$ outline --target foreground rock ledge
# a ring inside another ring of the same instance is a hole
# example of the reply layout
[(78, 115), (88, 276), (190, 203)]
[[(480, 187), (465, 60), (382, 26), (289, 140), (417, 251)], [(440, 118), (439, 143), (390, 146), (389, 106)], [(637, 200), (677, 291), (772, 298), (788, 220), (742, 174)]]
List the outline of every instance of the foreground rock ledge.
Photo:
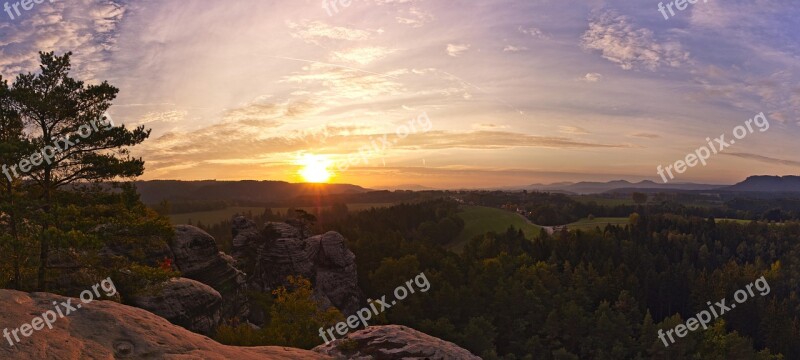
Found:
[[(81, 303), (81, 308), (55, 321), (53, 329), (44, 328), (28, 337), (20, 336), (22, 341), (12, 346), (0, 334), (0, 359), (27, 360), (77, 360), (94, 359), (113, 360), (117, 359), (246, 360), (264, 359), (268, 360), (345, 359), (370, 360), (409, 360), (413, 359), (446, 360), (481, 360), (456, 345), (403, 326), (373, 326), (350, 334), (343, 340), (338, 340), (328, 345), (319, 346), (312, 351), (283, 347), (237, 347), (222, 345), (209, 338), (189, 331), (145, 310), (109, 301), (95, 301), (83, 305), (79, 299), (72, 298), (70, 305), (74, 307)], [(28, 293), (0, 289), (0, 306), (3, 312), (0, 316), (0, 331), (5, 328), (11, 331), (25, 324), (30, 324), (33, 318), (53, 308), (52, 302), (67, 302), (67, 297), (45, 293)]]
[[(191, 332), (147, 311), (109, 301), (95, 301), (89, 304), (82, 304), (81, 308), (67, 316), (56, 321), (52, 330), (46, 327), (26, 338), (20, 335), (21, 342), (12, 347), (5, 338), (0, 337), (0, 359), (28, 360), (57, 359), (61, 360), (80, 359), (207, 359), (211, 360), (290, 359), (332, 359), (327, 356), (309, 351), (283, 347), (235, 347), (222, 345), (207, 337)], [(66, 302), (68, 298), (46, 293), (27, 293), (0, 289), (0, 306), (4, 313), (0, 316), (0, 332), (4, 328), (12, 330), (26, 323), (48, 310), (53, 310), (52, 301)], [(81, 304), (80, 300), (73, 299), (71, 305)]]
[(349, 334), (343, 339), (336, 340), (327, 345), (318, 346), (313, 350), (321, 353), (332, 356), (336, 359), (363, 360), (402, 359), (459, 360), (481, 360), (480, 358), (450, 342), (444, 341), (404, 326), (393, 325), (385, 326), (371, 326), (365, 329)]

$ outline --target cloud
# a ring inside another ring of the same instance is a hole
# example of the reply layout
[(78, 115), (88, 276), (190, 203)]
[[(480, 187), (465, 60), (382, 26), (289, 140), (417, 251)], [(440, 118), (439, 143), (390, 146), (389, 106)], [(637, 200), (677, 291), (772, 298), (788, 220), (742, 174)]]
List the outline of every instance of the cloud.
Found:
[(251, 125), (263, 122), (273, 123), (277, 120), (283, 118), (294, 118), (312, 113), (316, 106), (311, 100), (296, 101), (292, 102), (288, 101), (280, 103), (276, 103), (257, 100), (241, 107), (227, 110), (223, 112), (223, 121), (227, 123), (241, 123)]
[(661, 136), (657, 134), (648, 133), (642, 132), (638, 133), (632, 134), (629, 136), (644, 138), (650, 139), (654, 139), (661, 138)]
[[(59, 55), (68, 51), (73, 51), (72, 61), (73, 69), (71, 76), (89, 82), (96, 82), (98, 74), (110, 68), (110, 58), (115, 51), (119, 25), (127, 13), (124, 1), (118, 0), (86, 0), (78, 5), (68, 1), (47, 2), (36, 4), (34, 8), (25, 12), (14, 20), (4, 18), (0, 24), (0, 72), (8, 78), (20, 73), (38, 70), (39, 58), (38, 51), (54, 51)], [(8, 15), (3, 11), (2, 16)]]
[(603, 75), (599, 73), (588, 73), (583, 77), (578, 79), (578, 80), (591, 83), (597, 82), (603, 79)]
[(449, 149), (456, 148), (479, 149), (500, 149), (530, 147), (551, 148), (633, 148), (638, 146), (627, 144), (608, 144), (585, 142), (563, 137), (546, 137), (503, 131), (496, 131), (480, 130), (482, 131), (462, 132), (457, 133), (441, 131), (434, 131), (409, 137), (398, 145), (403, 146), (410, 146), (423, 149)]
[(582, 37), (582, 46), (588, 50), (598, 50), (605, 59), (617, 64), (624, 69), (629, 70), (637, 68), (643, 68), (654, 70), (662, 66), (678, 67), (689, 60), (689, 53), (683, 50), (678, 42), (672, 41), (656, 40), (652, 31), (645, 28), (638, 28), (633, 25), (628, 17), (608, 11), (594, 16), (590, 21), (589, 28)]
[(291, 35), (296, 38), (302, 39), (306, 42), (316, 44), (320, 44), (328, 40), (338, 40), (351, 41), (368, 40), (374, 35), (372, 31), (349, 28), (329, 25), (319, 21), (312, 21), (304, 20), (297, 23), (288, 20), (286, 24), (292, 31)]
[(746, 159), (753, 160), (765, 163), (782, 165), (793, 166), (800, 166), (800, 161), (788, 160), (769, 157), (759, 155), (750, 153), (732, 153), (722, 152), (723, 155), (731, 156)]
[(527, 27), (519, 26), (517, 30), (522, 33), (529, 36), (539, 39), (546, 39), (549, 37), (543, 33), (539, 28), (533, 27)]
[(419, 28), (432, 21), (434, 17), (432, 13), (420, 9), (420, 8), (412, 6), (408, 11), (402, 12), (396, 18), (397, 22), (401, 24), (408, 25), (415, 28)]
[(473, 123), (472, 128), (476, 130), (495, 130), (508, 128), (508, 126), (506, 125), (499, 125), (488, 123), (481, 123), (479, 124), (474, 124)]
[(714, 66), (703, 67), (693, 72), (694, 80), (699, 85), (693, 97), (711, 102), (724, 102), (730, 107), (748, 112), (764, 111), (770, 119), (783, 123), (793, 122), (800, 119), (800, 91), (796, 86), (798, 79), (793, 72), (785, 70), (778, 70), (771, 73), (761, 74), (752, 74), (737, 66), (733, 65), (725, 68)]
[(519, 52), (524, 51), (529, 49), (526, 47), (519, 47), (511, 45), (507, 45), (503, 50), (505, 52)]
[(471, 48), (469, 44), (448, 44), (446, 50), (449, 56), (455, 57), (459, 56)]
[(378, 46), (371, 47), (365, 47), (355, 48), (339, 51), (333, 51), (331, 54), (331, 60), (334, 61), (339, 60), (361, 65), (365, 65), (384, 58), (399, 50)]
[(586, 130), (582, 128), (573, 126), (559, 126), (559, 132), (574, 135), (586, 135), (590, 133)]
[(384, 74), (380, 74), (344, 67), (338, 67), (330, 64), (314, 63), (303, 68), (303, 72), (285, 76), (278, 82), (298, 85), (298, 90), (310, 91), (313, 97), (330, 104), (339, 104), (342, 99), (356, 99), (365, 100), (387, 95), (400, 95), (404, 90), (403, 85), (394, 79), (398, 76), (407, 72), (403, 70), (397, 70)]
[(181, 122), (185, 119), (188, 113), (187, 111), (168, 111), (166, 112), (153, 112), (146, 114), (131, 124), (135, 126), (144, 125), (154, 123), (168, 123), (172, 124)]
[[(608, 144), (587, 142), (561, 137), (546, 137), (496, 130), (481, 130), (465, 132), (433, 131), (412, 133), (400, 140), (395, 133), (371, 132), (364, 128), (340, 126), (327, 126), (322, 129), (286, 130), (283, 125), (289, 119), (277, 118), (273, 121), (253, 122), (243, 121), (215, 124), (185, 133), (168, 133), (144, 144), (136, 151), (142, 151), (148, 160), (149, 168), (159, 173), (183, 164), (244, 163), (243, 158), (252, 163), (277, 162), (295, 157), (298, 152), (305, 152), (313, 149), (314, 153), (337, 157), (344, 157), (357, 152), (362, 147), (384, 137), (397, 140), (386, 152), (455, 149), (473, 149), (484, 150), (534, 147), (539, 148), (624, 149), (637, 147), (629, 144)], [(492, 124), (481, 124), (485, 127), (497, 129), (502, 127)]]

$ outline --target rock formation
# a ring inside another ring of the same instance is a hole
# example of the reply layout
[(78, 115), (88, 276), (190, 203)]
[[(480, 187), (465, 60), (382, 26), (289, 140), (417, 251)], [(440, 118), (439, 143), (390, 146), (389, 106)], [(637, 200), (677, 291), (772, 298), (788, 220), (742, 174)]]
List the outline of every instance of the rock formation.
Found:
[[(20, 336), (21, 342), (9, 345), (5, 338), (0, 337), (0, 359), (31, 360), (48, 359), (71, 360), (98, 359), (130, 359), (279, 360), (315, 360), (320, 359), (397, 360), (414, 359), (459, 360), (480, 360), (477, 357), (451, 343), (437, 339), (403, 326), (376, 326), (352, 333), (344, 339), (335, 341), (328, 345), (320, 346), (311, 351), (284, 347), (236, 347), (222, 345), (208, 338), (172, 324), (160, 317), (144, 310), (110, 301), (94, 301), (85, 305), (78, 299), (72, 298), (71, 302), (73, 306), (81, 304), (80, 308), (53, 323), (53, 329), (44, 328), (34, 332), (28, 337)], [(0, 320), (0, 328), (16, 329), (27, 323), (31, 324), (33, 318), (53, 309), (53, 301), (66, 302), (68, 298), (46, 293), (27, 293), (9, 290), (0, 290), (0, 307), (5, 310)]]
[(195, 280), (210, 286), (219, 292), (222, 297), (221, 315), (224, 319), (236, 317), (242, 319), (248, 318), (249, 312), (246, 279), (245, 274), (234, 266), (234, 261), (232, 257), (219, 251), (215, 239), (203, 230), (190, 225), (179, 225), (175, 227), (176, 236), (170, 244), (174, 257), (175, 265), (181, 272), (184, 277)]
[(206, 335), (212, 335), (219, 324), (221, 319), (221, 312), (222, 296), (215, 290), (209, 286), (194, 280), (183, 278), (176, 278), (166, 282), (155, 294), (142, 294), (129, 297), (131, 305), (147, 310), (166, 319), (172, 323), (183, 327), (191, 331)]
[(313, 236), (305, 240), (309, 245), (310, 256), (316, 268), (315, 291), (326, 299), (346, 315), (354, 314), (361, 306), (362, 293), (358, 285), (358, 280), (355, 262), (355, 256), (345, 245), (345, 238), (337, 232), (330, 231), (322, 235)]
[(425, 334), (404, 326), (394, 325), (387, 326), (372, 326), (356, 332), (348, 334), (345, 338), (336, 340), (327, 345), (321, 345), (313, 349), (314, 351), (334, 357), (335, 359), (370, 360), (397, 359), (426, 359), (449, 360), (480, 360), (479, 357), (456, 345)]
[(251, 289), (268, 292), (277, 287), (286, 284), (286, 277), (292, 275), (300, 275), (312, 281), (315, 289), (315, 295), (324, 305), (331, 304), (346, 314), (353, 314), (361, 307), (362, 299), (361, 291), (357, 283), (357, 275), (354, 254), (346, 248), (344, 238), (340, 233), (334, 232), (308, 237), (302, 235), (310, 232), (299, 230), (298, 226), (285, 223), (270, 222), (261, 230), (257, 229), (255, 223), (240, 216), (233, 219), (233, 247), (232, 252), (238, 264), (248, 275), (248, 284)]
[[(315, 352), (285, 347), (235, 347), (222, 345), (208, 338), (172, 324), (160, 317), (144, 310), (108, 301), (96, 301), (83, 305), (79, 299), (72, 299), (72, 305), (80, 304), (81, 308), (65, 317), (54, 321), (52, 330), (45, 327), (28, 337), (20, 336), (21, 342), (12, 346), (0, 336), (0, 359), (29, 360), (51, 359), (68, 360), (103, 359), (148, 359), (261, 360), (311, 360), (332, 358)], [(65, 302), (65, 297), (46, 293), (27, 293), (0, 289), (0, 305), (4, 310), (0, 322), (0, 328), (15, 329), (26, 323), (30, 324), (33, 317), (53, 309), (52, 301)]]

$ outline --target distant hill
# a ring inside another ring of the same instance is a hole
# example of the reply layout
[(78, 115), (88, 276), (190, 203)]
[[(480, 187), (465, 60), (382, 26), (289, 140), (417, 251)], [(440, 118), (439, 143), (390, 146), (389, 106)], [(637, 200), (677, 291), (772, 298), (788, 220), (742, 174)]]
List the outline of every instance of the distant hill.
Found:
[(723, 188), (719, 190), (745, 192), (800, 192), (800, 176), (750, 176), (744, 181), (731, 186)]
[(379, 186), (374, 188), (377, 190), (385, 190), (394, 191), (401, 190), (420, 191), (424, 191), (435, 190), (437, 189), (425, 186), (416, 184), (402, 184), (404, 185), (386, 186)]
[(690, 183), (671, 183), (663, 184), (647, 180), (635, 183), (624, 180), (617, 180), (606, 182), (589, 182), (567, 183), (560, 183), (548, 185), (534, 184), (526, 189), (531, 190), (561, 192), (566, 192), (580, 194), (585, 194), (600, 193), (622, 189), (628, 189), (632, 190), (641, 189), (668, 190), (710, 190), (722, 187), (721, 185), (700, 184)]
[(153, 181), (137, 181), (136, 186), (143, 202), (150, 204), (156, 204), (163, 200), (176, 201), (242, 201), (264, 203), (279, 202), (303, 196), (315, 196), (326, 197), (337, 194), (348, 194), (363, 193), (370, 190), (355, 185), (343, 184), (315, 184), (291, 183), (280, 181), (190, 181), (157, 180)]

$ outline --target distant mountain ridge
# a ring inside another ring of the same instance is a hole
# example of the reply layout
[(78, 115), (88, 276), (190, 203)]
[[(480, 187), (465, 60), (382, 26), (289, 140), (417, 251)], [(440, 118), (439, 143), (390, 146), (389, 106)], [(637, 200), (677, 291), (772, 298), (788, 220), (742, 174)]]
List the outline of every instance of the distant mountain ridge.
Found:
[[(300, 197), (329, 197), (333, 195), (366, 193), (374, 190), (351, 184), (320, 184), (290, 183), (282, 181), (216, 181), (212, 180), (196, 181), (155, 180), (151, 181), (137, 181), (136, 185), (143, 202), (153, 205), (164, 200), (177, 201), (246, 201), (263, 203), (282, 202)], [(527, 190), (579, 194), (591, 194), (618, 191), (648, 190), (648, 192), (661, 191), (707, 191), (779, 193), (784, 192), (800, 192), (800, 176), (772, 176), (761, 175), (749, 177), (745, 180), (733, 185), (702, 184), (696, 183), (661, 183), (648, 180), (633, 182), (625, 180), (617, 180), (605, 182), (562, 182), (550, 184), (536, 184), (496, 188), (492, 190), (513, 191)], [(402, 190), (429, 191), (434, 189), (422, 185), (410, 184), (382, 188), (392, 191)]]
[(137, 181), (135, 184), (143, 202), (150, 204), (155, 204), (164, 200), (175, 201), (246, 201), (266, 203), (283, 201), (302, 196), (309, 196), (313, 195), (324, 197), (336, 194), (359, 193), (371, 191), (360, 186), (347, 184), (319, 184), (291, 183), (280, 181), (216, 181), (212, 180), (196, 181), (155, 180), (151, 181)]
[(401, 184), (403, 185), (385, 186), (379, 186), (375, 187), (375, 190), (383, 190), (396, 191), (400, 190), (409, 191), (421, 191), (438, 190), (435, 188), (429, 187), (417, 184)]
[(526, 187), (527, 190), (542, 191), (566, 192), (578, 194), (585, 194), (600, 193), (622, 189), (650, 189), (673, 190), (714, 190), (725, 186), (723, 185), (702, 184), (690, 183), (672, 183), (662, 184), (647, 180), (634, 183), (624, 180), (615, 180), (607, 182), (595, 182), (559, 183), (547, 185), (535, 184)]
[(750, 176), (744, 181), (731, 186), (722, 188), (719, 190), (732, 191), (755, 192), (800, 192), (800, 176), (789, 175), (787, 176), (776, 176), (760, 175), (758, 176)]

